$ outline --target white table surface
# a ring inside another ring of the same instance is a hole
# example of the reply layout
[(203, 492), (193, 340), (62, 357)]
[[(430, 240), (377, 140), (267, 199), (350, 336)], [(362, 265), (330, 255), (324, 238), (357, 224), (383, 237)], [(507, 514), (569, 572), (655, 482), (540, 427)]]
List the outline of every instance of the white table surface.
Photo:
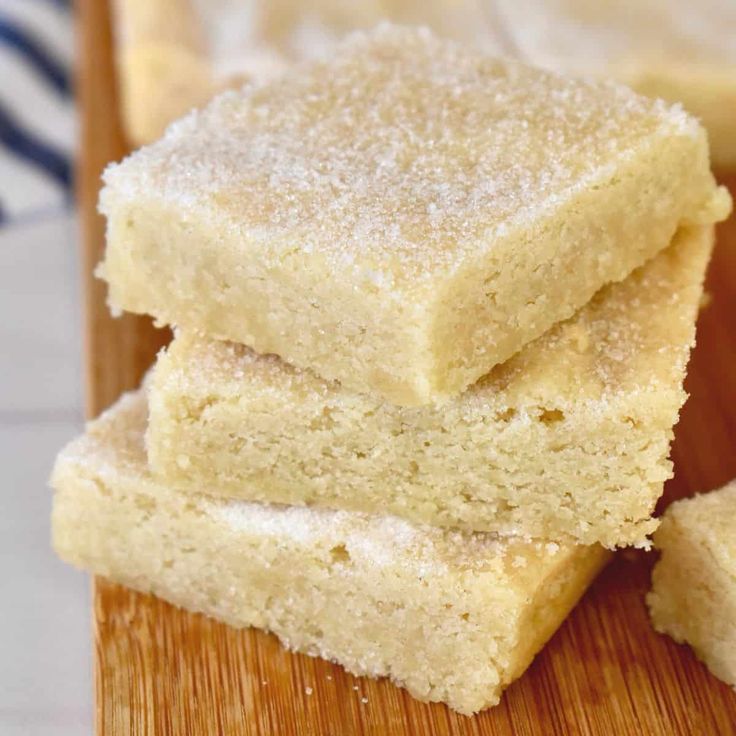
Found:
[(82, 428), (81, 328), (76, 225), (73, 215), (54, 216), (29, 224), (12, 224), (0, 229), (0, 466), (2, 473), (0, 508), (0, 736), (68, 736), (92, 733), (90, 594), (87, 576), (57, 561), (49, 545), (49, 521), (51, 494), (47, 481), (55, 453)]

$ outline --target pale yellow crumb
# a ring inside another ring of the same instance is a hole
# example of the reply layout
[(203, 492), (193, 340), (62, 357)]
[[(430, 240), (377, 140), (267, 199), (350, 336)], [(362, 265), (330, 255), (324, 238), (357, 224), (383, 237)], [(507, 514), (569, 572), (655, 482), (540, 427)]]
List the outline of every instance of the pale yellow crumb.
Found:
[(704, 661), (714, 675), (736, 688), (736, 480), (721, 489), (676, 502), (669, 507), (653, 540), (661, 555), (652, 575), (652, 589), (647, 596), (647, 603), (655, 629), (673, 637), (676, 641), (690, 644), (699, 658)]

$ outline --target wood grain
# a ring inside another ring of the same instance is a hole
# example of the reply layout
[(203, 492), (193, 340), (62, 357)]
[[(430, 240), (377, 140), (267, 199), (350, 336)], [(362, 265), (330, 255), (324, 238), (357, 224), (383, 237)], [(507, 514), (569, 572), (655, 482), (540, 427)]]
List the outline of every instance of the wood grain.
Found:
[(168, 340), (168, 330), (155, 330), (150, 319), (128, 314), (114, 319), (105, 306), (106, 290), (104, 283), (92, 275), (104, 250), (105, 224), (96, 207), (102, 171), (109, 162), (122, 158), (128, 151), (118, 114), (117, 87), (114, 82), (114, 66), (107, 0), (80, 0), (77, 4), (77, 34), (78, 44), (77, 97), (80, 110), (80, 157), (77, 172), (77, 189), (83, 245), (81, 258), (84, 295), (86, 394), (86, 411), (88, 416), (95, 416), (114, 401), (121, 392), (137, 386), (142, 374), (149, 365), (158, 348)]
[[(413, 734), (722, 734), (736, 734), (736, 694), (709, 674), (688, 649), (652, 632), (643, 603), (654, 556), (625, 550), (609, 566), (524, 676), (508, 690), (499, 706), (471, 719), (457, 715), (444, 706), (421, 704), (387, 682), (352, 677), (334, 664), (286, 652), (272, 636), (253, 630), (237, 631), (202, 617), (182, 612), (158, 600), (97, 579), (94, 594), (95, 671), (97, 732), (102, 736), (204, 735), (329, 734), (334, 736)], [(108, 161), (120, 158), (127, 149), (117, 119), (108, 9), (102, 0), (80, 0), (78, 4), (80, 56), (79, 91), (83, 114), (79, 191), (84, 235), (83, 262), (86, 302), (88, 413), (92, 416), (138, 382), (167, 333), (153, 330), (149, 320), (130, 316), (113, 321), (105, 306), (103, 285), (91, 276), (103, 248), (104, 228), (95, 208), (100, 172)], [(663, 502), (718, 486), (736, 474), (736, 227), (733, 220), (719, 228), (719, 243), (707, 281), (714, 300), (700, 315), (698, 347), (693, 355), (687, 385), (692, 397), (683, 411), (673, 451), (677, 471)], [(736, 193), (736, 177), (730, 178), (731, 190)]]

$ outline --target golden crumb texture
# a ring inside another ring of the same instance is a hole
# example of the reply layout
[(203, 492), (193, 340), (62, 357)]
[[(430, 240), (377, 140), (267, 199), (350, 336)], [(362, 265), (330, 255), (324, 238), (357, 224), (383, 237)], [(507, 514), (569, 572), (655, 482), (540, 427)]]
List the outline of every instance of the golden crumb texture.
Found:
[(127, 395), (59, 455), (54, 471), (53, 545), (64, 560), (135, 589), (154, 594), (188, 610), (204, 613), (236, 627), (254, 626), (274, 632), (291, 649), (337, 661), (355, 674), (389, 677), (420, 700), (444, 702), (467, 715), (497, 703), (503, 688), (520, 675), (574, 605), (609, 556), (602, 548), (466, 533), (410, 524), (395, 517), (218, 500), (208, 495), (184, 495), (154, 480), (147, 469), (143, 437), (146, 418), (145, 398), (140, 393)]
[(654, 627), (662, 633), (668, 634), (677, 642), (689, 644), (714, 675), (736, 688), (736, 480), (721, 489), (673, 503), (665, 513), (660, 527), (654, 536), (655, 545), (661, 554), (652, 574), (652, 588), (647, 597), (647, 602)]
[(709, 224), (726, 216), (731, 200), (710, 174), (706, 131), (679, 107), (642, 97), (614, 83), (574, 80), (474, 52), (421, 30), (382, 25), (372, 32), (351, 34), (329, 60), (298, 66), (274, 82), (225, 93), (169, 128), (164, 138), (107, 169), (99, 207), (107, 218), (107, 251), (101, 269), (113, 308), (153, 314), (158, 320), (251, 346), (358, 391), (374, 391), (399, 405), (419, 405), (450, 399), (587, 302), (606, 283), (619, 281), (669, 244), (680, 225)]
[(558, 325), (459, 396), (439, 406), (399, 407), (372, 393), (357, 393), (288, 365), (275, 356), (262, 356), (245, 347), (182, 331), (159, 358), (149, 384), (150, 421), (146, 442), (153, 471), (167, 484), (196, 492), (205, 486), (226, 497), (394, 514), (414, 521), (446, 526), (615, 545), (644, 544), (657, 523), (650, 515), (672, 470), (668, 452), (673, 428), (686, 395), (682, 387), (713, 238), (712, 226), (682, 231), (671, 246), (622, 282), (605, 288), (571, 319)]

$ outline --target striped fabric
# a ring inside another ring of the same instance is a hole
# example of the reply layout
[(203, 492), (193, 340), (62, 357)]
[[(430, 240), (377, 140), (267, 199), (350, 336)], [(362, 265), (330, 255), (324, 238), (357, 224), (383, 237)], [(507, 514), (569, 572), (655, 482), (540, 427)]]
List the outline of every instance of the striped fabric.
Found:
[(74, 51), (70, 0), (0, 0), (0, 224), (31, 219), (57, 212), (68, 206), (71, 200), (72, 170), (75, 136), (75, 120), (71, 82), (71, 72)]

